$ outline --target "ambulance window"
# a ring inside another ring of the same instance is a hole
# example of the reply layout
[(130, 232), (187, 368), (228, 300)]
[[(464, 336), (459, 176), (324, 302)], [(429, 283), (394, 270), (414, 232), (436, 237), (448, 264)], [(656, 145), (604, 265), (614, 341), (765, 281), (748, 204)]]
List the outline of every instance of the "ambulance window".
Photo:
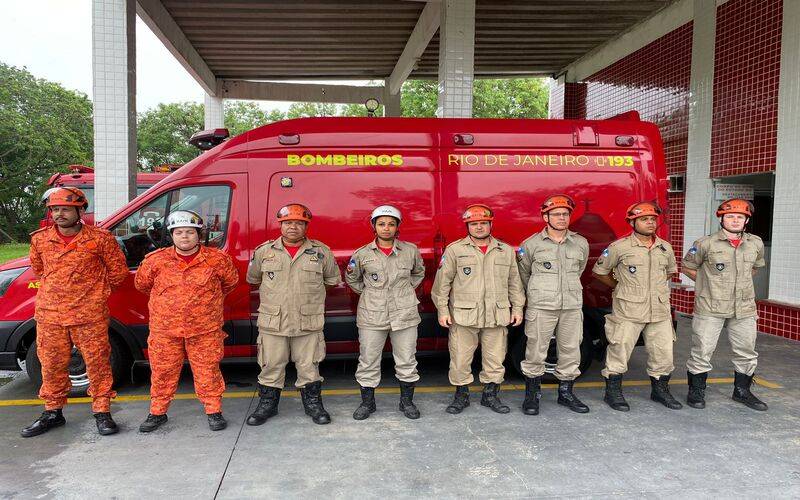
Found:
[(227, 227), (230, 201), (230, 188), (226, 186), (200, 186), (177, 189), (152, 200), (111, 229), (112, 234), (116, 237), (125, 254), (128, 266), (132, 268), (138, 267), (145, 255), (159, 248), (171, 245), (172, 242), (166, 229), (165, 220), (169, 213), (176, 210), (193, 210), (202, 216), (205, 222), (203, 243), (215, 247), (220, 247), (224, 244)]

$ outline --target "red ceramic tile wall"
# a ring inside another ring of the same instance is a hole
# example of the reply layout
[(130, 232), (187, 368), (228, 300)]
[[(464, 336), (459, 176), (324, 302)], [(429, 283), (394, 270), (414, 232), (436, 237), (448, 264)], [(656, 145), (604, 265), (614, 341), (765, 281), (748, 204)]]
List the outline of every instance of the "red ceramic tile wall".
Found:
[(714, 95), (712, 125), (711, 177), (719, 177), (775, 171), (776, 157), (777, 113), (782, 19), (782, 0), (731, 0), (717, 8), (714, 77)]
[(758, 323), (759, 331), (791, 339), (796, 341), (800, 341), (800, 308), (790, 306), (783, 304), (766, 301), (759, 301), (758, 306), (758, 311), (759, 319)]

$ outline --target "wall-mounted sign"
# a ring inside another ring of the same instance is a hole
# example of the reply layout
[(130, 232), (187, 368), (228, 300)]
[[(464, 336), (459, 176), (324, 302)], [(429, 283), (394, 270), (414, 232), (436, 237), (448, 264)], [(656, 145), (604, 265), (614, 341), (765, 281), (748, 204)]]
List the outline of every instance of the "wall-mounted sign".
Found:
[(738, 198), (752, 201), (754, 198), (754, 187), (751, 185), (724, 183), (717, 183), (715, 186), (715, 198), (717, 201), (721, 201), (733, 198)]

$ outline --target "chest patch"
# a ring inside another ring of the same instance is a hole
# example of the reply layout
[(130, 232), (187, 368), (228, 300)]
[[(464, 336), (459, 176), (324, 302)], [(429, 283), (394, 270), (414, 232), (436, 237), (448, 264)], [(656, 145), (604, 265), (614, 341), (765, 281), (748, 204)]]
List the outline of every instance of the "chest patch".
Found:
[(466, 275), (470, 275), (471, 273), (471, 267), (464, 267), (463, 269), (463, 273)]
[(544, 262), (543, 265), (544, 268), (549, 270), (553, 267), (552, 266), (551, 262)]
[(377, 273), (371, 273), (371, 278), (374, 280), (372, 281), (377, 281), (379, 277)]
[(723, 271), (725, 268), (725, 264), (723, 263), (717, 263), (716, 266), (715, 266), (718, 271)]
[(637, 270), (637, 268), (638, 267), (630, 265), (632, 266), (628, 266), (628, 269), (631, 274), (635, 274)]
[(304, 253), (311, 255), (316, 255), (316, 254), (315, 250), (311, 249), (307, 249), (303, 251), (305, 252)]
[(274, 272), (270, 271), (266, 273), (268, 274), (267, 275), (270, 280), (274, 279)]

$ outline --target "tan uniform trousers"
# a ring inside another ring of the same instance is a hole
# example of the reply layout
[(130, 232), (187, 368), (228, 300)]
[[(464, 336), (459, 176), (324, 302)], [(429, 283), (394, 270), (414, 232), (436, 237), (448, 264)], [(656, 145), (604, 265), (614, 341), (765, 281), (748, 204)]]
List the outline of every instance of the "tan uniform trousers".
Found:
[(581, 374), (579, 369), (581, 357), (580, 347), (583, 335), (583, 314), (581, 309), (550, 310), (529, 308), (526, 314), (525, 333), (527, 338), (525, 358), (521, 363), (521, 368), (524, 375), (530, 378), (542, 376), (545, 372), (545, 363), (551, 338), (555, 332), (558, 356), (555, 376), (560, 380), (573, 380)]
[(382, 330), (359, 328), (359, 336), (360, 350), (358, 366), (356, 372), (356, 379), (360, 386), (373, 388), (379, 385), (381, 377), (381, 362), (383, 350), (388, 336), (391, 340), (392, 352), (395, 363), (395, 372), (397, 379), (403, 382), (416, 382), (420, 378), (417, 371), (416, 349), (417, 337), (417, 325), (410, 327), (393, 331), (389, 329)]
[(311, 383), (324, 380), (319, 373), (319, 364), (325, 357), (325, 342), (323, 332), (299, 336), (283, 336), (261, 333), (258, 338), (258, 362), (262, 368), (257, 381), (262, 385), (282, 389), (285, 383), (285, 369), (290, 359), (295, 365), (297, 373), (296, 388), (302, 388)]
[(501, 384), (504, 379), (505, 368), (503, 364), (507, 349), (507, 327), (477, 328), (453, 324), (449, 329), (449, 351), (450, 355), (449, 380), (452, 385), (459, 386), (468, 385), (474, 381), (471, 368), (474, 353), (480, 342), (482, 354), (482, 369), (479, 375), (480, 382), (484, 384), (493, 383)]
[(711, 359), (715, 350), (722, 329), (727, 328), (729, 339), (733, 353), (732, 361), (736, 371), (749, 376), (753, 374), (756, 368), (758, 355), (755, 349), (757, 334), (757, 320), (755, 316), (740, 319), (732, 318), (722, 318), (706, 316), (695, 314), (692, 323), (692, 346), (687, 363), (687, 370), (694, 374), (705, 373), (712, 369)]
[(606, 363), (601, 373), (603, 377), (607, 378), (611, 375), (620, 375), (626, 373), (628, 368), (628, 362), (640, 334), (643, 335), (648, 357), (647, 364), (647, 372), (649, 376), (657, 378), (663, 375), (670, 375), (674, 369), (673, 360), (673, 352), (674, 334), (671, 318), (656, 322), (644, 323), (635, 322), (613, 318), (613, 314), (606, 316), (605, 331), (609, 344), (606, 351)]

